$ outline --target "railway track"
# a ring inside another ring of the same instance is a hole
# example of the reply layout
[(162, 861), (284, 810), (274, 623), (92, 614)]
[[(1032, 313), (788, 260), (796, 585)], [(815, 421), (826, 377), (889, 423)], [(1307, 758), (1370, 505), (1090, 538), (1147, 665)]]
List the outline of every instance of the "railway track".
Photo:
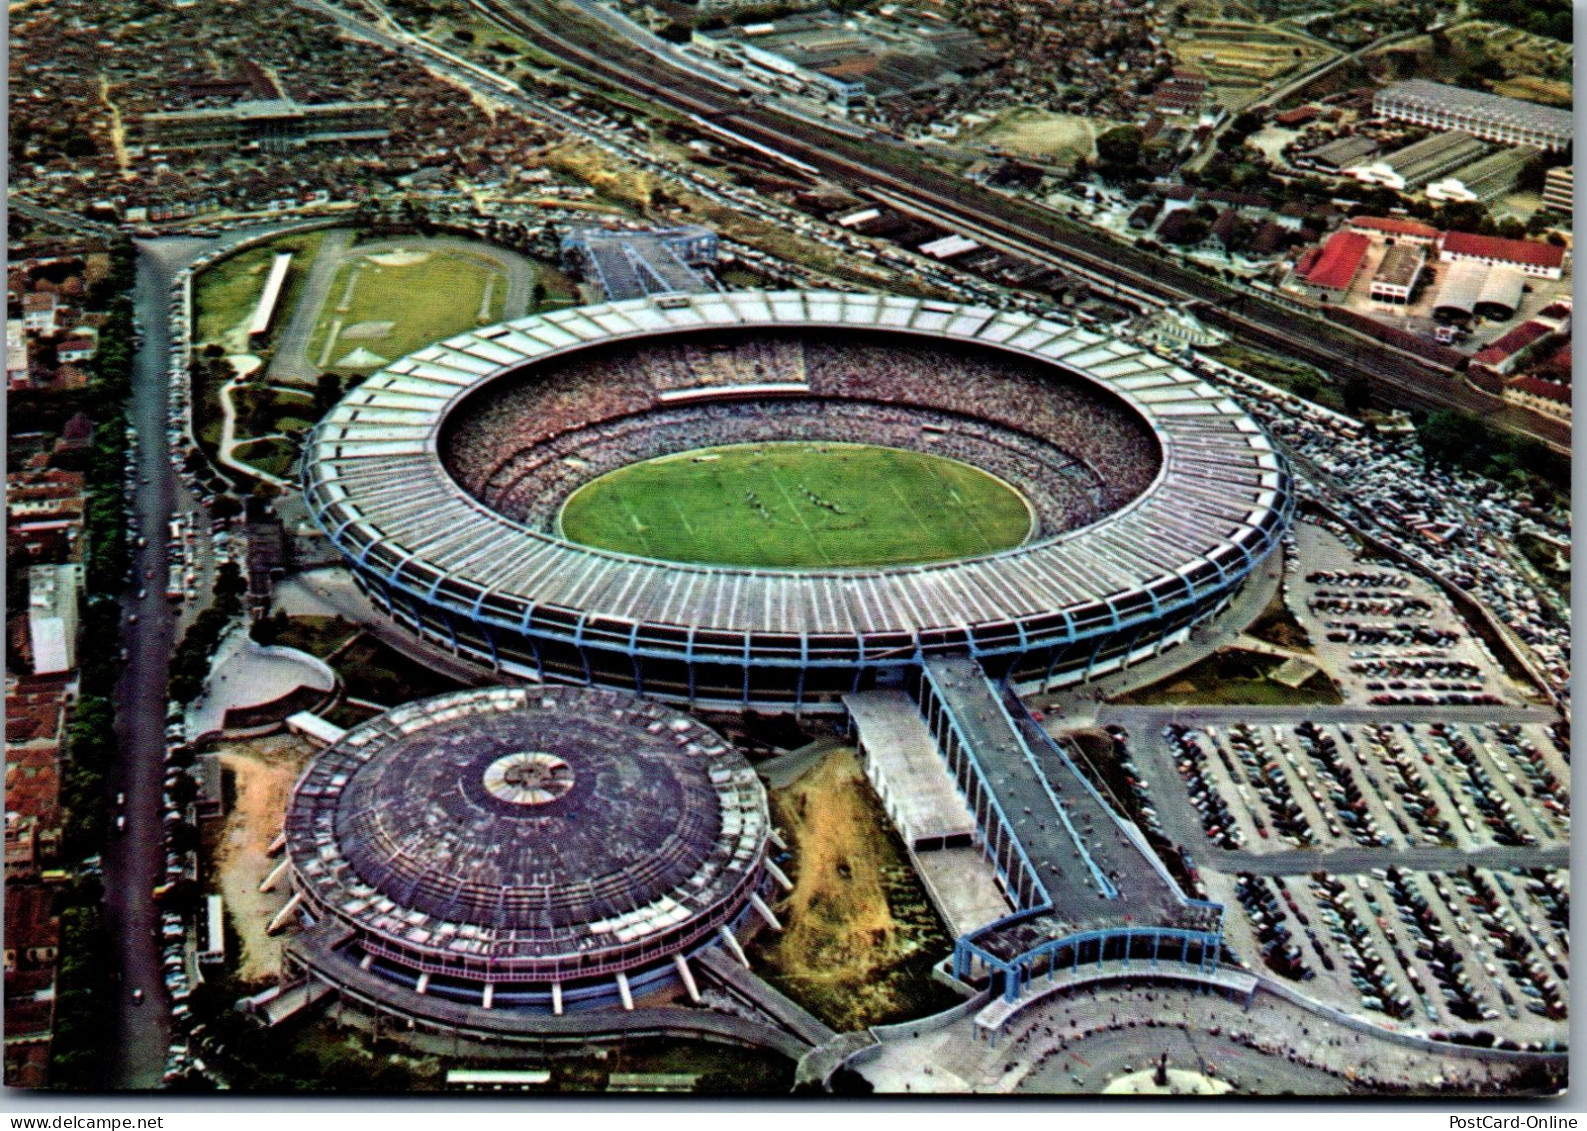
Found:
[(1365, 378), (1379, 400), (1407, 407), (1452, 408), (1479, 415), (1492, 424), (1567, 453), (1570, 449), (1570, 424), (1518, 409), (1463, 383), (1452, 369), (1349, 330), (1310, 318), (1096, 235), (1052, 213), (968, 183), (928, 166), (912, 152), (878, 141), (828, 129), (769, 107), (746, 105), (739, 92), (715, 80), (660, 61), (652, 54), (587, 26), (580, 15), (551, 0), (470, 0), (472, 7), (510, 32), (527, 36), (571, 68), (675, 110), (705, 118), (859, 188), (884, 190), (938, 213), (948, 222), (974, 228), (1115, 290), (1127, 289), (1140, 301), (1188, 306), (1203, 318), (1254, 343), (1318, 367), (1336, 379)]

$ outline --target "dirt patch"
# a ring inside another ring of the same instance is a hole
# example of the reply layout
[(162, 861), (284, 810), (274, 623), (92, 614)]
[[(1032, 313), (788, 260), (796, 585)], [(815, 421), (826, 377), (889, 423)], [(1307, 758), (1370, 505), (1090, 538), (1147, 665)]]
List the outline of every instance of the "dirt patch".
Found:
[(390, 252), (368, 255), (364, 257), (369, 261), (379, 266), (397, 268), (413, 266), (423, 263), (429, 259), (432, 253), (427, 251), (397, 249)]
[(1110, 121), (1066, 114), (1056, 114), (1030, 108), (1020, 108), (1005, 114), (980, 137), (981, 142), (1028, 154), (1073, 160), (1080, 157), (1094, 158), (1096, 137), (1114, 124)]
[(788, 787), (772, 793), (773, 816), (793, 849), (793, 888), (781, 910), (785, 931), (761, 938), (754, 963), (758, 971), (840, 1032), (921, 1015), (951, 1006), (959, 999), (930, 977), (930, 967), (950, 951), (951, 943), (866, 780), (854, 751), (845, 747), (830, 751)]
[(297, 736), (274, 736), (223, 746), (214, 755), (233, 777), (232, 802), (217, 839), (211, 871), (213, 884), (219, 889), (240, 943), (236, 977), (246, 983), (273, 978), (279, 967), (284, 937), (266, 935), (266, 925), (287, 899), (287, 885), (281, 881), (273, 892), (261, 893), (258, 886), (281, 859), (269, 857), (267, 849), (280, 833), (291, 787), (314, 752), (312, 746)]

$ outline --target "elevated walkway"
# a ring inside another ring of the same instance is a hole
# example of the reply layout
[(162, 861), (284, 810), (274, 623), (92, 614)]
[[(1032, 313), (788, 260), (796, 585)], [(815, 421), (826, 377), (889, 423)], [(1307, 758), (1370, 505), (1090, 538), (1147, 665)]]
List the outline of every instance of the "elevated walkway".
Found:
[(1221, 940), (1222, 907), (1185, 897), (1136, 827), (1110, 806), (1007, 686), (997, 686), (973, 658), (955, 657), (925, 659), (919, 679), (919, 713), (977, 821), (980, 846), (992, 863), (1016, 913), (959, 938), (955, 948), (953, 976), (962, 979), (982, 971), (1002, 975), (1005, 998), (1013, 1002), (1033, 977), (1070, 967), (1131, 959), (1193, 963), (1201, 973), (1217, 969)]
[(814, 1044), (773, 1025), (707, 1009), (663, 1006), (629, 1010), (595, 1009), (556, 1015), (528, 1009), (483, 1007), (447, 999), (436, 994), (418, 994), (372, 971), (363, 969), (353, 957), (311, 929), (295, 937), (288, 946), (288, 962), (306, 971), (308, 983), (327, 987), (318, 996), (334, 990), (342, 1002), (387, 1016), (405, 1017), (417, 1028), (489, 1043), (559, 1041), (578, 1042), (605, 1037), (684, 1037), (772, 1049), (797, 1062)]
[(734, 997), (758, 1010), (811, 1046), (818, 1046), (833, 1040), (838, 1034), (807, 1011), (717, 948), (710, 948), (696, 954), (696, 965), (704, 975), (717, 983)]

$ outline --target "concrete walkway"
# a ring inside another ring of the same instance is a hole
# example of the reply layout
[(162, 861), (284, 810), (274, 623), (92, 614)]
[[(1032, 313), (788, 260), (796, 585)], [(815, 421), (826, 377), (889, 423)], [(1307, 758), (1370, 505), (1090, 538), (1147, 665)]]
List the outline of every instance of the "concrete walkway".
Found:
[(327, 678), (324, 669), (305, 654), (289, 648), (262, 648), (250, 639), (245, 628), (238, 626), (225, 636), (217, 650), (203, 697), (189, 709), (186, 724), (189, 738), (223, 729), (226, 711), (269, 703), (301, 687), (308, 687), (328, 693), (335, 688), (334, 678)]

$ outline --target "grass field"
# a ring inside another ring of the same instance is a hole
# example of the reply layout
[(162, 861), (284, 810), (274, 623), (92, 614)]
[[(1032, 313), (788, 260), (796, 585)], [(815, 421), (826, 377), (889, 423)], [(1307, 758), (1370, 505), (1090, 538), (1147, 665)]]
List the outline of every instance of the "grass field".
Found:
[[(409, 254), (378, 252), (349, 260), (338, 269), (305, 351), (311, 364), (328, 371), (364, 373), (446, 337), (501, 320), (508, 283), (502, 271), (484, 261), (450, 249), (430, 247), (416, 238)], [(364, 351), (359, 360), (347, 361), (356, 351)]]
[(931, 966), (951, 951), (952, 942), (930, 904), (852, 749), (840, 746), (787, 786), (770, 793), (774, 819), (793, 849), (793, 889), (780, 913), (786, 930), (761, 934), (752, 951), (756, 971), (839, 1032), (923, 1016), (959, 1003), (958, 996), (931, 978)]
[(1117, 123), (1106, 119), (1051, 112), (1027, 106), (1013, 109), (999, 115), (996, 121), (985, 129), (976, 140), (982, 143), (1032, 155), (1070, 161), (1083, 157), (1089, 160), (1095, 157), (1095, 138)]
[(1217, 653), (1157, 683), (1117, 697), (1114, 702), (1138, 705), (1255, 705), (1298, 706), (1341, 703), (1342, 699), (1337, 688), (1324, 672), (1318, 672), (1299, 687), (1292, 688), (1269, 678), (1284, 662), (1278, 658), (1238, 649), (1229, 649)]
[(294, 252), (291, 281), (283, 294), (274, 325), (277, 329), (283, 324), (295, 301), (292, 283), (300, 281), (317, 254), (323, 238), (323, 231), (311, 231), (286, 236), (240, 252), (216, 263), (199, 274), (193, 284), (197, 343), (222, 342), (230, 353), (242, 353), (247, 348), (246, 327), (256, 307), (275, 255), (284, 252)]
[(922, 453), (854, 444), (788, 442), (707, 449), (650, 460), (607, 474), (580, 488), (565, 504), (559, 523), (564, 537), (581, 544), (670, 561), (781, 568), (857, 567), (949, 560), (994, 552), (1020, 544), (1030, 534), (1031, 518), (1023, 498), (998, 479), (962, 463)]

